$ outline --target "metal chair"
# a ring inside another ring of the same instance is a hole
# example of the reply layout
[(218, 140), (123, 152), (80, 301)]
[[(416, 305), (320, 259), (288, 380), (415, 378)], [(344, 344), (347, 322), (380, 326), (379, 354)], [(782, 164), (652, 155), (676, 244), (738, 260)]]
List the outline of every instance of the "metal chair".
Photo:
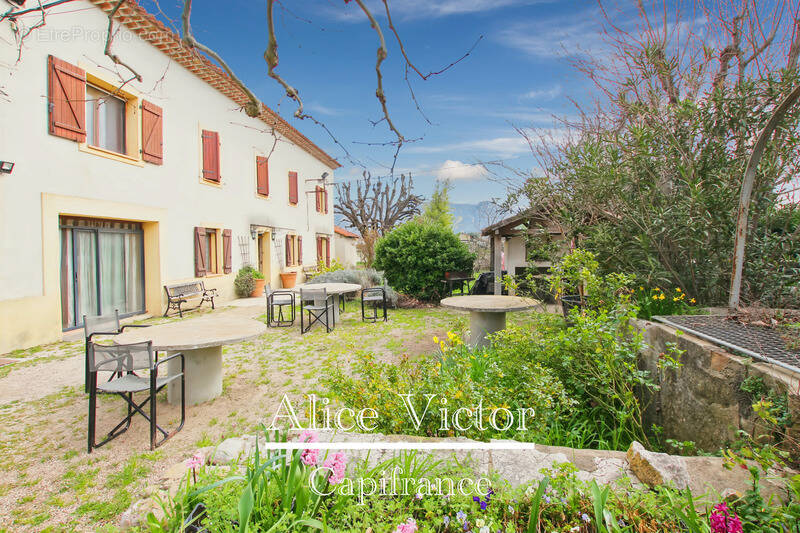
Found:
[[(155, 449), (182, 429), (185, 421), (185, 363), (184, 356), (181, 352), (159, 360), (152, 346), (152, 341), (138, 343), (108, 346), (89, 342), (88, 353), (90, 376), (88, 435), (88, 453), (112, 440), (126, 431), (130, 426), (132, 417), (137, 413), (150, 422), (150, 450)], [(97, 393), (116, 394), (128, 403), (128, 415), (109, 432), (101, 442), (95, 442)], [(180, 425), (169, 433), (157, 424), (157, 393), (171, 382), (179, 379), (181, 383), (181, 416)], [(160, 378), (158, 374), (160, 365), (179, 357), (181, 362), (181, 373)], [(98, 384), (98, 375), (100, 371), (112, 372), (112, 380)], [(133, 393), (148, 392), (147, 398), (139, 404), (133, 400)], [(138, 376), (135, 371), (149, 370), (149, 376)], [(149, 415), (143, 410), (149, 401)], [(157, 441), (157, 431), (164, 436)]]
[[(272, 291), (270, 284), (265, 284), (265, 291), (267, 306), (267, 323), (268, 327), (288, 327), (294, 324), (295, 317), (295, 305), (296, 301), (294, 292), (290, 291)], [(290, 309), (290, 319), (285, 319), (283, 312), (283, 308), (288, 305)], [(275, 311), (277, 308), (277, 320)]]
[(102, 335), (117, 335), (123, 332), (125, 328), (134, 327), (132, 328), (150, 327), (147, 325), (138, 325), (130, 324), (122, 326), (120, 324), (118, 310), (115, 309), (113, 314), (94, 316), (83, 315), (85, 335), (85, 392), (89, 393), (89, 371), (88, 348), (89, 344), (95, 336)]
[[(361, 296), (361, 305), (362, 321), (376, 322), (380, 317), (384, 321), (388, 321), (386, 287), (363, 288)], [(372, 315), (366, 315), (366, 308), (371, 305)], [(379, 314), (379, 308), (382, 309), (382, 315)]]
[[(335, 328), (335, 317), (333, 295), (328, 295), (326, 289), (306, 289), (300, 288), (301, 335), (310, 330), (314, 323), (324, 323), (327, 333)], [(306, 327), (304, 320), (305, 312), (308, 312), (308, 326)], [(306, 302), (313, 302), (307, 306)]]

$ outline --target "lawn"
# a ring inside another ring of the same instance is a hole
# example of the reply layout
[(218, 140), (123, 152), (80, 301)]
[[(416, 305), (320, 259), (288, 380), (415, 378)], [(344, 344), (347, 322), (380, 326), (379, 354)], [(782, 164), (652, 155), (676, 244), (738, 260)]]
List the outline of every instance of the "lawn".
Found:
[[(352, 302), (333, 333), (327, 334), (319, 328), (301, 337), (299, 327), (271, 329), (257, 340), (224, 347), (223, 396), (204, 404), (187, 408), (186, 427), (157, 451), (149, 452), (147, 423), (138, 416), (127, 433), (91, 454), (86, 454), (87, 397), (83, 392), (83, 341), (63, 342), (12, 353), (18, 362), (2, 367), (0, 378), (0, 427), (4, 428), (0, 451), (4, 459), (0, 465), (0, 531), (115, 531), (119, 515), (133, 502), (143, 497), (168, 468), (186, 459), (198, 447), (217, 444), (227, 437), (252, 432), (275, 411), (283, 393), (296, 400), (316, 390), (318, 379), (329, 362), (347, 367), (353, 356), (361, 351), (374, 353), (380, 360), (389, 362), (436, 352), (432, 339), (465, 324), (466, 316), (439, 308), (391, 310), (389, 322), (361, 323), (357, 306)], [(110, 397), (100, 400), (98, 411), (98, 429), (109, 428), (123, 417), (123, 401)], [(162, 398), (159, 403), (159, 420), (171, 426), (179, 413)], [(262, 307), (220, 309), (213, 313), (235, 313), (264, 320)], [(509, 323), (525, 321), (532, 313), (511, 314)], [(160, 318), (143, 321), (148, 324), (162, 322)]]

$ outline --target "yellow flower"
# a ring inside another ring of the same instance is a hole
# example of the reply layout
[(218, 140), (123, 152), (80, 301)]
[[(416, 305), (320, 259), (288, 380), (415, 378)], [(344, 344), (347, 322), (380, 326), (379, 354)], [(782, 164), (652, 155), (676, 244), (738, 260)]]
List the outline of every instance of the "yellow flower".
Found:
[(660, 300), (664, 300), (665, 299), (665, 295), (663, 293), (661, 294), (660, 295), (658, 299)]
[(658, 298), (658, 295), (655, 295), (655, 294), (651, 297), (655, 300), (659, 299)]
[(655, 287), (654, 290), (655, 291), (659, 292), (660, 290), (660, 288), (659, 287)]
[(694, 304), (695, 302), (696, 304), (696, 301), (693, 297), (691, 300), (690, 298), (690, 303)]
[(435, 344), (439, 344), (439, 340), (437, 336), (434, 336), (433, 339), (433, 341)]
[(680, 287), (676, 288), (676, 292), (680, 292), (678, 293), (682, 292), (680, 288), (678, 288)]
[(644, 289), (643, 285), (642, 287), (641, 285), (639, 288), (640, 291), (643, 291)]
[(677, 297), (673, 297), (673, 301), (675, 302), (679, 301), (679, 298)]

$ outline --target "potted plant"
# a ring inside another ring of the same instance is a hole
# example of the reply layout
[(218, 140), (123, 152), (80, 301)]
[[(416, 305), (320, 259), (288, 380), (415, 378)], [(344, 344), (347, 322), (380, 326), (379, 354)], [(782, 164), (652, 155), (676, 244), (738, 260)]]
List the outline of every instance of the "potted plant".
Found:
[(263, 273), (257, 270), (253, 270), (253, 274), (254, 288), (250, 295), (252, 297), (258, 297), (263, 295), (265, 285), (266, 281), (264, 277)]
[(239, 270), (234, 281), (234, 287), (237, 297), (242, 298), (249, 297), (254, 290), (255, 286), (255, 270), (252, 266), (246, 265)]

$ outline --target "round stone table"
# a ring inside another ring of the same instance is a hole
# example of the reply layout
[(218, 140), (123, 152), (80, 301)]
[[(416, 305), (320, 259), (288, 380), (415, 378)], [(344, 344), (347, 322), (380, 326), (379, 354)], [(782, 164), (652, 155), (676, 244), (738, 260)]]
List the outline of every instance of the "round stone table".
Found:
[[(362, 289), (361, 285), (345, 283), (305, 283), (294, 287), (291, 290), (299, 295), (301, 289), (306, 290), (319, 290), (326, 289), (328, 295), (333, 295), (334, 299), (334, 318), (335, 322), (339, 323), (339, 303), (341, 295), (356, 292)], [(315, 302), (316, 305), (324, 305), (324, 302)]]
[[(204, 317), (189, 319), (142, 328), (131, 329), (114, 337), (115, 344), (127, 344), (151, 340), (156, 351), (165, 351), (169, 354), (180, 352), (184, 354), (185, 368), (186, 404), (192, 405), (208, 401), (222, 394), (222, 345), (242, 342), (255, 338), (266, 332), (266, 325), (256, 320), (220, 314), (213, 314)], [(180, 380), (176, 380), (168, 384), (168, 401), (172, 404), (179, 404), (181, 400)], [(180, 357), (167, 362), (169, 375), (173, 375), (180, 372)]]
[(470, 327), (471, 335), (470, 344), (474, 347), (486, 347), (489, 343), (486, 335), (505, 329), (506, 325), (506, 312), (527, 310), (539, 304), (537, 300), (515, 296), (491, 295), (452, 296), (441, 301), (441, 306), (470, 312)]

